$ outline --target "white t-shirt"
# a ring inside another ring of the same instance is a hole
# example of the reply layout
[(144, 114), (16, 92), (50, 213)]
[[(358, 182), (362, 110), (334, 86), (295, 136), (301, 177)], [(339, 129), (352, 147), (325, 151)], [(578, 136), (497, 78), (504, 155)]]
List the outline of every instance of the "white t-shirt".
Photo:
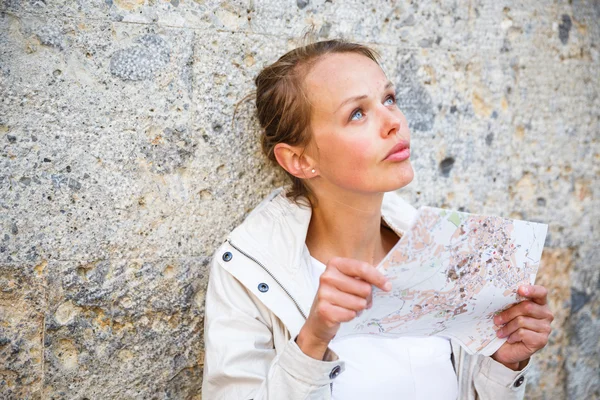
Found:
[[(333, 400), (374, 399), (423, 399), (456, 400), (458, 391), (457, 378), (451, 362), (451, 347), (448, 340), (440, 337), (417, 337), (383, 338), (364, 336), (357, 336), (332, 341), (329, 346), (345, 363), (345, 370), (333, 381)], [(315, 293), (318, 288), (320, 275), (325, 271), (325, 265), (311, 256), (311, 275)]]

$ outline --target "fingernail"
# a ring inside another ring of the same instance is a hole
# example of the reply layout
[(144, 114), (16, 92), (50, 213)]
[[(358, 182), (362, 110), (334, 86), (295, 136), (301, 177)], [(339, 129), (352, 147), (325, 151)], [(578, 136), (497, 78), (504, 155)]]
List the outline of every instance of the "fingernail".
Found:
[(392, 289), (392, 285), (389, 281), (385, 283), (384, 288), (386, 291), (390, 291)]
[(496, 332), (497, 337), (502, 338), (504, 335), (503, 330), (501, 329)]
[(524, 294), (525, 295), (529, 295), (530, 291), (531, 290), (527, 287), (523, 287), (522, 291)]
[(501, 325), (502, 323), (502, 318), (498, 315), (494, 317), (494, 323), (497, 325)]

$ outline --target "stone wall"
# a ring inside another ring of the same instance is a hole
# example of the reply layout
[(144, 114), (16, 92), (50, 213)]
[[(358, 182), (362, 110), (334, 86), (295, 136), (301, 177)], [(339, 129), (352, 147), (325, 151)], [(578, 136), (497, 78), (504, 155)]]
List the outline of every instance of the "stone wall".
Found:
[(203, 317), (208, 258), (216, 247), (266, 193), (285, 180), (260, 156), (252, 102), (241, 102), (234, 118), (234, 106), (253, 89), (253, 79), (262, 67), (293, 47), (308, 25), (314, 25), (321, 38), (343, 37), (372, 45), (382, 54), (383, 67), (399, 89), (398, 103), (411, 122), (415, 181), (401, 192), (416, 205), (424, 204), (545, 222), (550, 225), (539, 280), (548, 286), (556, 318), (550, 344), (538, 354), (527, 397), (533, 399), (600, 399), (600, 266), (600, 144), (600, 4), (598, 0), (536, 1), (217, 0), (132, 0), (78, 1), (2, 0), (0, 10), (0, 399), (200, 399), (203, 358)]

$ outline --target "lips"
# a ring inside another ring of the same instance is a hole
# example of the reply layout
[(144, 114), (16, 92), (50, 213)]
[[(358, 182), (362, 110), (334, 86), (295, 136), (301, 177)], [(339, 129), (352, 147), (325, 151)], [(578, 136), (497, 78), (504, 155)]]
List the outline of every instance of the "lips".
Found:
[(384, 160), (393, 161), (401, 161), (409, 158), (410, 154), (410, 145), (408, 141), (402, 140), (392, 148), (385, 158)]

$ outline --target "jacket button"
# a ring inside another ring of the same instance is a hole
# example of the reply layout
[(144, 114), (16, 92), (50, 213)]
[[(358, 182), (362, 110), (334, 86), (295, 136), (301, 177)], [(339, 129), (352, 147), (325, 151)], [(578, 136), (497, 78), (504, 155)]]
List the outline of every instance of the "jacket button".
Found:
[(329, 378), (332, 379), (336, 378), (340, 373), (341, 371), (341, 367), (338, 365), (334, 367), (329, 375)]
[(269, 286), (265, 283), (260, 283), (258, 286), (258, 290), (263, 293), (267, 292), (269, 290)]
[(515, 381), (514, 386), (516, 387), (520, 387), (523, 383), (525, 379), (524, 376), (521, 376)]
[(232, 258), (232, 253), (230, 252), (225, 252), (222, 257), (224, 261), (229, 262)]

